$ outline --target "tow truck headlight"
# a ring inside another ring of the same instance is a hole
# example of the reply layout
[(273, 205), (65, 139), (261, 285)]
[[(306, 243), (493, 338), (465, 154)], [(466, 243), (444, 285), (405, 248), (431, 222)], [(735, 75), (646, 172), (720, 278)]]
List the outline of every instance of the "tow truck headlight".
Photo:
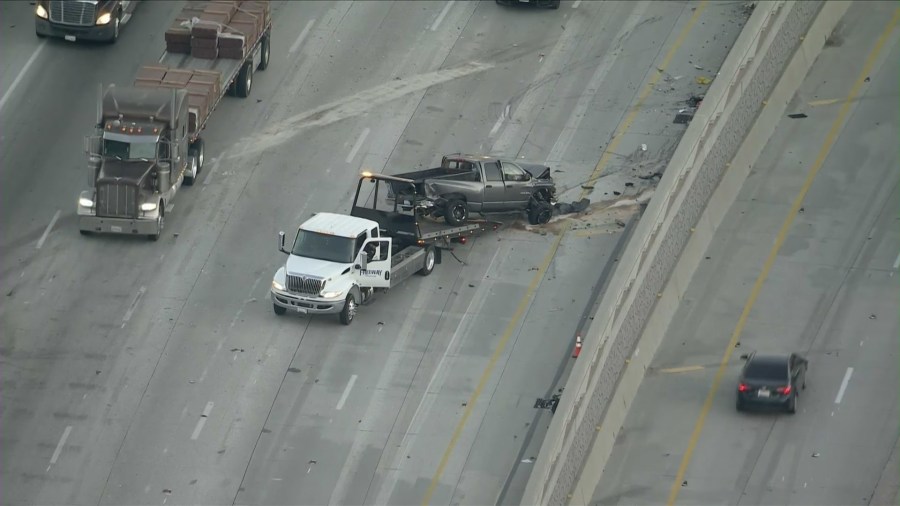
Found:
[(285, 286), (275, 280), (272, 281), (272, 286), (274, 289), (282, 291), (285, 290)]
[(38, 4), (35, 12), (38, 17), (43, 19), (47, 19), (48, 17), (48, 13), (47, 11), (42, 5)]
[(141, 206), (141, 211), (148, 212), (156, 210), (158, 206), (158, 204), (154, 202), (148, 202), (146, 203), (142, 203)]
[(340, 297), (343, 293), (342, 291), (325, 291), (320, 295), (324, 298), (331, 299)]
[(111, 13), (104, 13), (99, 16), (96, 22), (97, 25), (105, 25), (109, 23), (111, 19)]
[(94, 204), (92, 200), (84, 197), (80, 197), (78, 202), (80, 206), (87, 208), (92, 208)]

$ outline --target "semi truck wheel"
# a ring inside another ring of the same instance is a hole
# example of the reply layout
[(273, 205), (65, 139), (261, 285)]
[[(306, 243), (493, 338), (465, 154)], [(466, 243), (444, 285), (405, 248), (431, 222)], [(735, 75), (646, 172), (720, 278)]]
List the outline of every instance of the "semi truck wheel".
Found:
[(269, 64), (270, 54), (270, 48), (271, 30), (262, 37), (260, 53), (260, 62), (258, 66), (258, 70), (266, 70)]
[(148, 234), (148, 239), (152, 241), (158, 241), (161, 236), (162, 231), (164, 223), (164, 205), (162, 201), (160, 201), (159, 206), (159, 214), (157, 220), (157, 231), (153, 234)]
[(273, 310), (276, 315), (283, 315), (287, 312), (286, 308), (285, 308), (273, 303)]
[(236, 86), (236, 93), (238, 97), (243, 98), (249, 97), (252, 86), (253, 67), (252, 60), (244, 63), (240, 71), (235, 84)]
[(355, 317), (357, 307), (355, 298), (353, 294), (349, 293), (346, 298), (344, 307), (339, 315), (340, 322), (344, 325), (350, 325)]
[(197, 158), (197, 173), (199, 174), (203, 168), (205, 157), (205, 145), (203, 139), (198, 137), (189, 147), (188, 154)]
[(196, 156), (189, 156), (189, 166), (185, 173), (183, 183), (187, 186), (193, 186), (196, 178), (199, 172), (198, 166), (198, 162)]
[(435, 264), (436, 255), (435, 250), (433, 245), (426, 246), (426, 251), (424, 257), (423, 267), (417, 272), (422, 276), (427, 276), (433, 271)]
[(454, 199), (449, 201), (446, 205), (444, 216), (447, 223), (451, 225), (458, 226), (464, 224), (468, 218), (468, 210), (466, 202), (458, 199)]

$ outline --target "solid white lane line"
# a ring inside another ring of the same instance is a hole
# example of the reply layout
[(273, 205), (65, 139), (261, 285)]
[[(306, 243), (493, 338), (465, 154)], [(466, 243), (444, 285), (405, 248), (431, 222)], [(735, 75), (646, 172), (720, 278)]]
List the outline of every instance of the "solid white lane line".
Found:
[(54, 225), (58, 219), (60, 215), (61, 211), (57, 210), (39, 240), (36, 246), (36, 249), (41, 249), (51, 230)]
[(288, 53), (293, 53), (299, 48), (303, 41), (307, 36), (311, 29), (316, 19), (311, 19), (306, 25), (290, 48)]
[(441, 12), (438, 17), (432, 25), (430, 29), (432, 31), (436, 31), (436, 30), (449, 11), (452, 6), (455, 2), (455, 0), (450, 0), (445, 6)]
[(356, 381), (358, 376), (355, 374), (351, 376), (349, 381), (343, 392), (343, 393), (337, 404), (336, 408), (338, 411), (342, 409), (348, 397), (350, 392), (354, 385)]
[(370, 132), (370, 128), (365, 128), (362, 132), (348, 155), (346, 159), (346, 163), (351, 163), (354, 158), (361, 147), (366, 138)]
[(505, 117), (505, 115), (501, 114), (496, 122), (493, 126), (489, 133), (489, 136), (494, 136), (501, 127), (504, 121)]
[(893, 265), (893, 269), (897, 269), (900, 268), (900, 253), (898, 253), (898, 256), (897, 256)]
[(128, 322), (132, 316), (135, 309), (140, 300), (146, 291), (146, 286), (141, 286), (138, 293), (135, 297), (131, 305), (123, 318), (123, 322)]
[(191, 436), (191, 440), (196, 440), (199, 436), (213, 407), (214, 403), (212, 402), (208, 402), (201, 416), (200, 420), (198, 420), (197, 424)]
[(49, 464), (55, 464), (57, 461), (66, 442), (66, 441), (70, 434), (73, 426), (67, 426), (64, 431), (52, 456)]
[(167, 51), (164, 51), (158, 61), (158, 63), (162, 63), (162, 62), (165, 58), (167, 54)]
[(834, 402), (836, 404), (840, 404), (853, 372), (853, 367), (848, 367)]
[(577, 0), (573, 3), (572, 7), (573, 9), (577, 9), (581, 3), (582, 0)]
[(36, 49), (20, 71), (12, 83), (0, 99), (0, 111), (12, 95), (12, 94), (15, 89), (20, 83), (24, 76), (27, 72), (47, 43), (43, 41)]

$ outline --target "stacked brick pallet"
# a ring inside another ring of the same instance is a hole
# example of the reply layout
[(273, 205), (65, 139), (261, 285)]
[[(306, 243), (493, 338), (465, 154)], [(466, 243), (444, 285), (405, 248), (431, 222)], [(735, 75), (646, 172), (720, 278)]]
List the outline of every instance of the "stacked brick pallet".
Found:
[(166, 46), (169, 53), (191, 54), (193, 57), (207, 59), (225, 58), (232, 59), (243, 59), (254, 45), (270, 22), (271, 11), (268, 1), (211, 0), (209, 1), (189, 1), (176, 18), (173, 24), (165, 33)]
[(222, 76), (220, 72), (212, 70), (191, 70), (173, 69), (158, 65), (144, 65), (139, 70), (134, 83), (136, 87), (186, 89), (188, 93), (188, 99), (190, 114), (188, 130), (195, 133), (208, 115), (217, 98), (222, 96), (221, 84)]

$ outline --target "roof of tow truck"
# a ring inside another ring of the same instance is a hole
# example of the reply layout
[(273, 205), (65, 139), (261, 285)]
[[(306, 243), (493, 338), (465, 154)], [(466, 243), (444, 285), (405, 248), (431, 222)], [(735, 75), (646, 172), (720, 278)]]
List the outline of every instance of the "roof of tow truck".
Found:
[(374, 221), (349, 215), (324, 212), (319, 212), (305, 222), (300, 227), (302, 230), (329, 235), (351, 238), (355, 238), (363, 231), (378, 227), (378, 223)]

